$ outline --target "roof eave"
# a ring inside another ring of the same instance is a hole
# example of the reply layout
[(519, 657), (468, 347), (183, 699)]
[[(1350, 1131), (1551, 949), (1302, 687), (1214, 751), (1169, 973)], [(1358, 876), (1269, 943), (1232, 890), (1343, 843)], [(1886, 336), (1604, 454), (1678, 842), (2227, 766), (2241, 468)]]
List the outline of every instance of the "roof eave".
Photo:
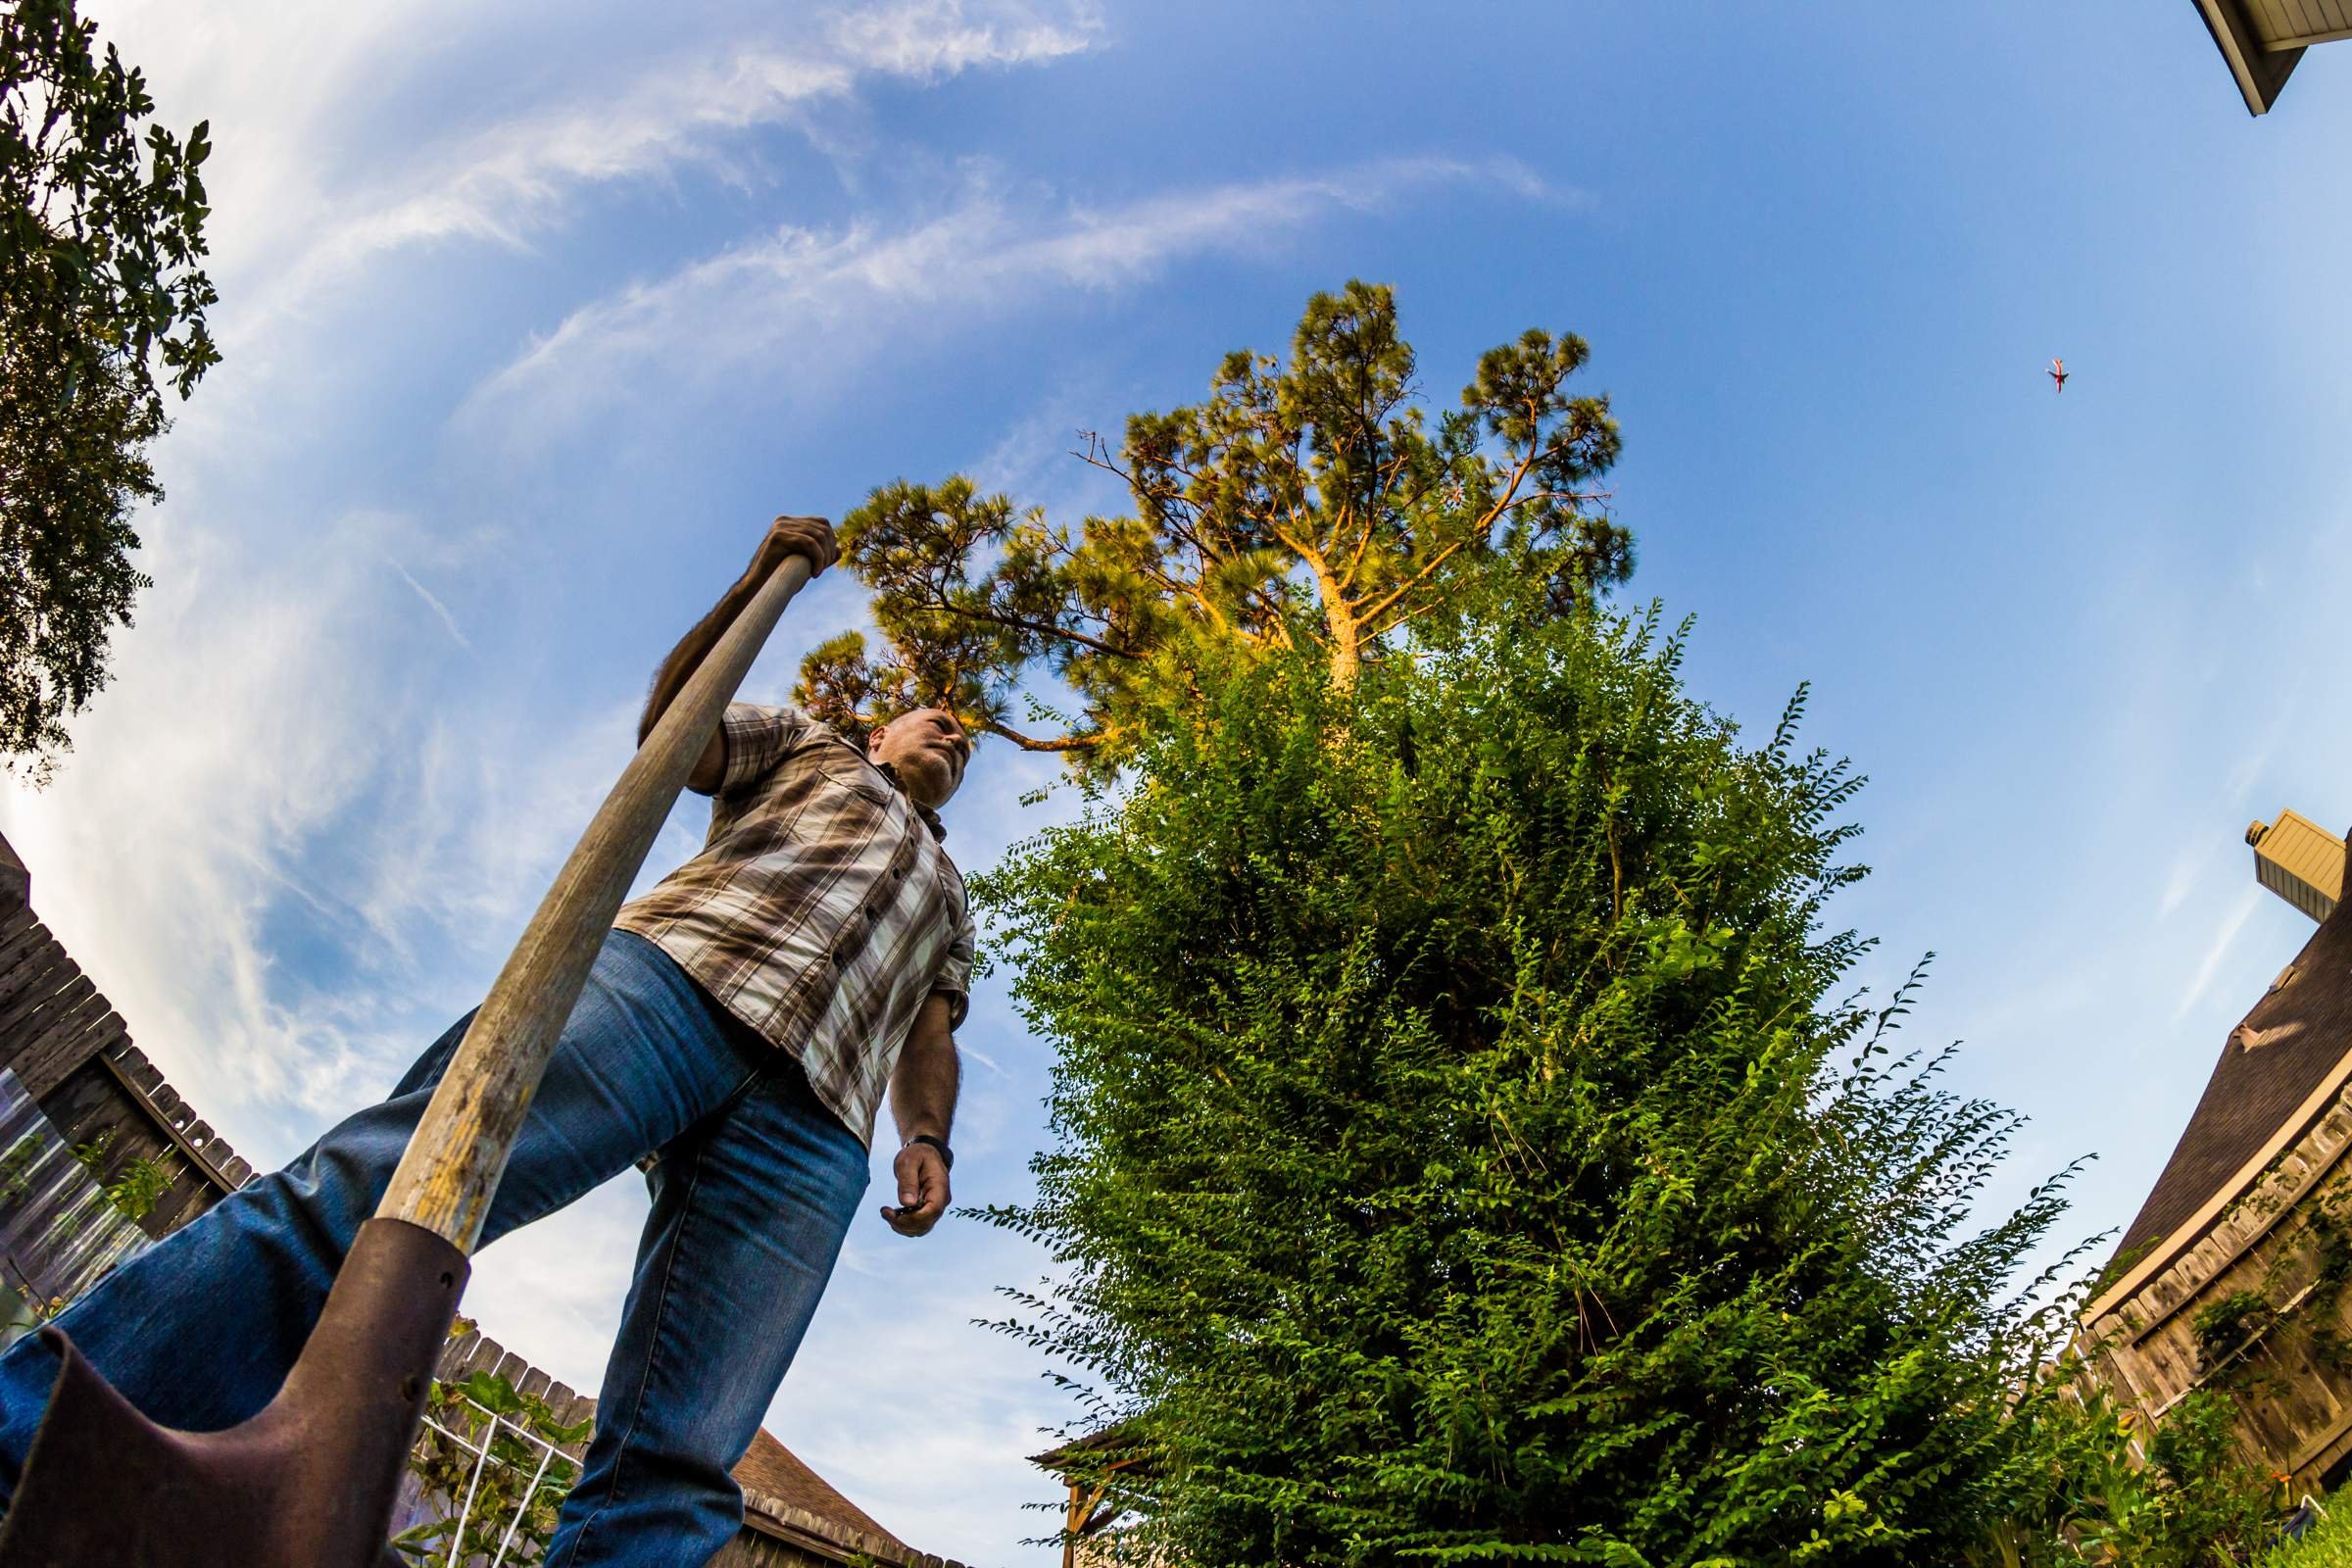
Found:
[(2195, 0), (2212, 37), (2229, 65), (2251, 115), (2260, 116), (2269, 112), (2303, 52), (2302, 46), (2276, 50), (2267, 49), (2244, 12), (2240, 0)]

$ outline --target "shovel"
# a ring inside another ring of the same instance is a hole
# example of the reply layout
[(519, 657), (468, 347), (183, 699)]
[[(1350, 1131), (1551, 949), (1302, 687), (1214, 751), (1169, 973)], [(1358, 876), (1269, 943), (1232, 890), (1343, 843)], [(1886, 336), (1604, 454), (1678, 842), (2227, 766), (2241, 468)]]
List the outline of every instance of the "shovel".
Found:
[(810, 563), (796, 555), (775, 569), (665, 711), (596, 814), (511, 955), (428, 1103), (374, 1216), (361, 1227), (299, 1358), (270, 1405), (241, 1425), (210, 1434), (166, 1430), (137, 1412), (52, 1327), (41, 1332), (64, 1362), (0, 1537), (0, 1568), (386, 1568), (401, 1562), (385, 1545), (404, 1465), (481, 1228), (543, 1069), (629, 885), (725, 707), (786, 605), (810, 576)]

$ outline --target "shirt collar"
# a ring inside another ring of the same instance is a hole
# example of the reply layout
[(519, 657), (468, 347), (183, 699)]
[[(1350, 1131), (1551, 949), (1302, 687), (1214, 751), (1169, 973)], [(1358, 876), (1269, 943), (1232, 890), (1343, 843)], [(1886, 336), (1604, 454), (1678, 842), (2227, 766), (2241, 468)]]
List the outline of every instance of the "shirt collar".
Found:
[(872, 764), (907, 802), (928, 828), (936, 842), (944, 842), (946, 832), (944, 822), (936, 810), (912, 800), (893, 764), (886, 762), (878, 762)]

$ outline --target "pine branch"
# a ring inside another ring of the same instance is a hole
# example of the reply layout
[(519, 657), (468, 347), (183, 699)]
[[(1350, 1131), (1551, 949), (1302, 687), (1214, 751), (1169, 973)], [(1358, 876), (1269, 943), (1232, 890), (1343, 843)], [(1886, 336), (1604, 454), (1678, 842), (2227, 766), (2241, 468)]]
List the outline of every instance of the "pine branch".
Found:
[(1042, 739), (1023, 735), (997, 720), (985, 720), (982, 727), (989, 733), (1011, 742), (1021, 750), (1034, 753), (1061, 754), (1090, 751), (1102, 745), (1105, 737), (1101, 732), (1049, 739)]

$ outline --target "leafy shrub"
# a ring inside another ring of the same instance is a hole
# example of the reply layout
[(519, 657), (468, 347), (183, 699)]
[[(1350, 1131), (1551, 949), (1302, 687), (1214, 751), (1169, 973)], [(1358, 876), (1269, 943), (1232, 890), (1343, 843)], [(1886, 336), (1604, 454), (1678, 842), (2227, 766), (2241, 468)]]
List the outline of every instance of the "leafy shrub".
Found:
[(1015, 1001), (1059, 1054), (1036, 1200), (989, 1216), (1049, 1246), (1063, 1270), (1058, 1290), (1021, 1294), (1005, 1325), (1073, 1369), (1094, 1419), (1128, 1418), (1149, 1462), (1104, 1478), (1143, 1517), (1139, 1546), (1196, 1564), (1953, 1562), (2043, 1485), (2034, 1423), (2059, 1393), (2030, 1377), (2065, 1325), (2014, 1294), (2013, 1274), (2063, 1210), (2056, 1182), (1984, 1230), (1968, 1221), (2017, 1118), (1938, 1087), (1940, 1057), (1893, 1053), (1908, 987), (1875, 1011), (1838, 996), (1865, 943), (1823, 925), (1826, 899), (1863, 873), (1843, 860), (1855, 776), (1796, 743), (1798, 703), (1761, 747), (1682, 691), (1682, 644), (1654, 619), (1565, 614), (1508, 583), (1342, 691), (1312, 654), (1205, 660), (1196, 700), (1146, 744), (1127, 791), (1020, 849), (978, 890), (1019, 955)]

